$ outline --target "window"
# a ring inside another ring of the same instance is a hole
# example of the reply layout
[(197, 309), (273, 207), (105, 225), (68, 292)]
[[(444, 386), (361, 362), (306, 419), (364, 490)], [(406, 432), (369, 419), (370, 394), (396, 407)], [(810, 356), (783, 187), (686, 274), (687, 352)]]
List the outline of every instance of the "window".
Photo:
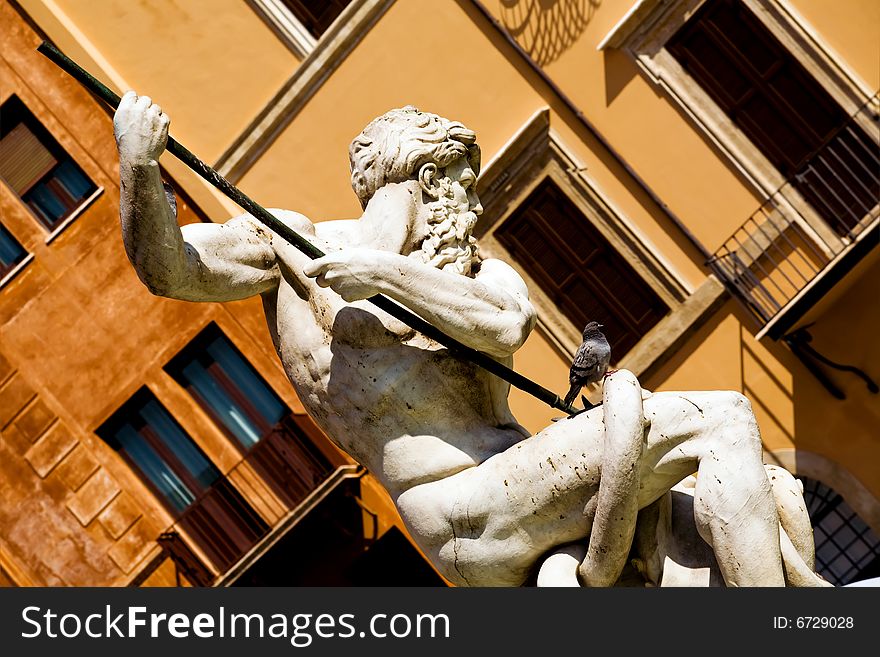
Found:
[(102, 426), (98, 433), (108, 444), (130, 461), (175, 513), (180, 513), (189, 506), (220, 477), (220, 473), (151, 393), (146, 389), (142, 389)]
[(319, 39), (321, 36), (345, 8), (351, 0), (281, 0), (284, 5), (315, 39)]
[(880, 194), (880, 179), (876, 173), (878, 156), (876, 143), (848, 115), (822, 86), (742, 3), (735, 0), (708, 0), (665, 45), (670, 53), (780, 172), (839, 234), (843, 235), (856, 226), (875, 205)]
[(186, 532), (220, 570), (226, 569), (268, 531), (268, 526), (226, 477), (222, 476), (220, 472), (148, 389), (142, 388), (97, 430), (98, 435), (124, 458), (164, 503), (177, 519), (175, 525)]
[(18, 242), (6, 229), (1, 223), (0, 226), (0, 280), (26, 257), (27, 253)]
[(580, 331), (592, 319), (605, 325), (604, 331), (618, 356), (625, 354), (667, 313), (668, 307), (659, 296), (635, 271), (551, 179), (541, 182), (528, 198), (495, 232), (495, 236), (544, 291), (550, 299)]
[(215, 324), (211, 324), (168, 364), (165, 368), (180, 384), (186, 388), (219, 425), (245, 449), (254, 445), (274, 427), (289, 411), (283, 403)]
[(314, 50), (317, 43), (333, 23), (353, 0), (248, 0), (249, 4), (267, 23), (284, 42), (302, 59)]
[(13, 96), (0, 107), (0, 176), (33, 212), (42, 224), (50, 231), (56, 227), (97, 190), (95, 185), (17, 97)]
[(802, 477), (804, 485), (804, 497), (814, 530), (816, 553), (816, 570), (834, 585), (842, 585), (861, 580), (880, 576), (880, 540), (843, 499), (837, 492), (816, 480)]
[[(484, 211), (474, 230), (483, 257), (500, 259), (512, 265), (524, 279), (537, 315), (537, 328), (559, 353), (571, 359), (581, 344), (584, 314), (595, 312), (595, 307), (585, 311), (570, 299), (572, 290), (559, 291), (556, 285), (570, 286), (576, 294), (584, 294), (583, 283), (589, 275), (570, 262), (562, 267), (575, 278), (557, 282), (546, 269), (554, 259), (572, 259), (568, 229), (560, 229), (564, 235), (547, 230), (535, 237), (544, 243), (543, 254), (529, 254), (522, 241), (529, 231), (528, 207), (539, 205), (537, 197), (544, 196), (547, 216), (536, 220), (555, 225), (554, 212), (562, 213), (562, 220), (577, 226), (577, 238), (590, 241), (604, 253), (594, 257), (601, 270), (609, 260), (623, 263), (618, 269), (649, 297), (660, 316), (670, 309), (675, 312), (692, 297), (691, 292), (676, 273), (644, 237), (638, 227), (611, 203), (582, 161), (569, 149), (550, 126), (550, 109), (545, 107), (536, 111), (509, 140), (505, 146), (480, 173), (478, 192)], [(657, 324), (653, 321), (643, 321), (635, 336), (632, 325), (640, 322), (629, 320), (630, 326), (608, 332), (614, 351), (615, 362), (641, 374), (664, 358), (685, 324), (678, 325), (672, 330), (653, 329), (653, 341), (640, 340), (643, 328)], [(619, 308), (619, 301), (612, 301), (613, 311), (626, 316)], [(612, 312), (607, 303), (602, 311), (606, 316)], [(711, 295), (700, 294), (700, 299), (709, 299)], [(542, 211), (534, 206), (532, 216)], [(511, 250), (525, 253), (522, 258)], [(637, 342), (636, 348), (624, 351)]]
[(280, 497), (290, 506), (298, 504), (328, 475), (332, 468), (326, 459), (314, 445), (295, 417), (259, 374), (215, 324), (210, 324), (164, 368), (167, 372), (186, 389), (215, 422), (247, 455), (247, 460)]

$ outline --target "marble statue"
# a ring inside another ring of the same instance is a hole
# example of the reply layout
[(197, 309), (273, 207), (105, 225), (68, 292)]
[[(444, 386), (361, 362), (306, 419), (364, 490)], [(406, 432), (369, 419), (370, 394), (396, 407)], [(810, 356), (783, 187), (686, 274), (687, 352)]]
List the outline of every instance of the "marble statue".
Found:
[[(455, 339), (508, 365), (535, 325), (535, 314), (522, 278), (504, 261), (480, 258), (472, 229), (482, 211), (476, 188), (481, 156), (475, 133), (459, 123), (409, 107), (391, 111), (371, 122), (350, 144), (351, 183), (364, 211), (359, 219), (316, 223), (296, 212), (272, 209), (272, 213), (329, 255), (312, 261), (246, 214), (222, 224), (192, 224), (180, 228), (164, 193), (157, 161), (166, 143), (169, 119), (151, 99), (128, 92), (116, 112), (114, 123), (120, 161), (122, 233), (127, 254), (143, 284), (154, 294), (190, 301), (227, 301), (260, 295), (277, 353), (304, 407), (329, 438), (365, 467), (385, 486), (414, 539), (446, 579), (463, 586), (516, 586), (529, 582), (607, 586), (617, 583), (632, 559), (646, 583), (663, 584), (663, 569), (674, 564), (683, 541), (705, 540), (695, 563), (678, 565), (680, 583), (698, 583), (701, 571), (730, 586), (822, 585), (812, 570), (813, 541), (802, 497), (781, 508), (763, 464), (759, 430), (747, 399), (736, 392), (646, 392), (631, 372), (619, 371), (605, 379), (603, 406), (557, 422), (531, 437), (507, 407), (508, 384), (472, 364), (451, 356), (445, 349), (363, 300), (380, 293), (397, 301)], [(691, 518), (673, 530), (670, 518), (680, 518), (685, 507)]]

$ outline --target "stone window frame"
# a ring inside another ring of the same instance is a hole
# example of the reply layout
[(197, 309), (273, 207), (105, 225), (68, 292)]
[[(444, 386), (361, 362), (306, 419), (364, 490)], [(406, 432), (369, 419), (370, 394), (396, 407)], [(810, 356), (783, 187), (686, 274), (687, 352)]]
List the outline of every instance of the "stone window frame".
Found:
[[(661, 88), (743, 177), (760, 196), (768, 197), (784, 186), (786, 179), (666, 49), (665, 44), (706, 0), (638, 0), (597, 46), (597, 51), (612, 48), (627, 52), (650, 81)], [(821, 39), (818, 35), (786, 0), (740, 0), (851, 117), (873, 97), (873, 92)], [(827, 252), (826, 243), (838, 250), (850, 241), (838, 236), (795, 190), (787, 188), (781, 210), (789, 210), (784, 203), (790, 203), (789, 218), (801, 225), (806, 232), (818, 237), (817, 244)], [(873, 134), (866, 117), (861, 116), (864, 129)]]
[(34, 254), (26, 248), (14, 233), (4, 223), (0, 222), (0, 229), (6, 232), (10, 237), (21, 249), (25, 255), (16, 263), (8, 267), (5, 272), (0, 268), (0, 290), (9, 282), (34, 259)]
[[(246, 0), (252, 9), (263, 19), (294, 53), (301, 60), (314, 50), (320, 39), (316, 39), (285, 5), (283, 0)], [(344, 15), (348, 13), (352, 5), (362, 2), (362, 0), (353, 0), (348, 6), (337, 18), (334, 22), (344, 20)], [(332, 32), (332, 25), (325, 33)]]
[(538, 314), (537, 328), (562, 356), (572, 358), (582, 340), (582, 327), (575, 326), (556, 306), (537, 283), (493, 234), (526, 200), (539, 184), (549, 179), (564, 193), (605, 238), (611, 247), (626, 258), (636, 272), (669, 307), (669, 312), (626, 354), (615, 354), (615, 363), (645, 377), (669, 357), (725, 300), (722, 284), (711, 274), (697, 290), (690, 290), (673, 268), (623, 213), (612, 204), (578, 160), (550, 127), (550, 109), (545, 107), (538, 110), (493, 158), (482, 168), (477, 189), (484, 211), (475, 229), (482, 257), (504, 260), (520, 274), (528, 287), (531, 301)]

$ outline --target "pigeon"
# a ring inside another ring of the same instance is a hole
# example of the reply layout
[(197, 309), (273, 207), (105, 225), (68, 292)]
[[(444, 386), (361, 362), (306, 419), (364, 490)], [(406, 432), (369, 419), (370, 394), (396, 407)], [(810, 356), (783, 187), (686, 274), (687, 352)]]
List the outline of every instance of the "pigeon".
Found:
[(593, 321), (588, 323), (583, 332), (583, 341), (574, 358), (571, 366), (569, 379), (571, 387), (564, 400), (564, 404), (570, 407), (575, 400), (582, 387), (599, 381), (605, 376), (610, 362), (611, 348), (601, 329), (603, 325)]

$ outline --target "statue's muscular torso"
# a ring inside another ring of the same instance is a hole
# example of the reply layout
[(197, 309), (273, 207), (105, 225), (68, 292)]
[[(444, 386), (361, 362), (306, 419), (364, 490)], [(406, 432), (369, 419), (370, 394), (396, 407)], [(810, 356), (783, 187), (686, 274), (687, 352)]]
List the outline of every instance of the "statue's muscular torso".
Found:
[[(278, 287), (262, 295), (269, 328), (286, 372), (310, 416), (346, 451), (376, 475), (393, 495), (420, 483), (438, 480), (480, 463), (524, 438), (524, 430), (516, 428), (507, 404), (507, 385), (471, 363), (450, 356), (446, 349), (365, 301), (348, 303), (330, 289), (322, 288), (301, 273), (307, 258), (276, 237), (272, 241), (281, 273)], [(316, 225), (314, 243), (327, 252), (335, 250), (333, 242), (351, 243), (337, 225), (328, 231)]]

